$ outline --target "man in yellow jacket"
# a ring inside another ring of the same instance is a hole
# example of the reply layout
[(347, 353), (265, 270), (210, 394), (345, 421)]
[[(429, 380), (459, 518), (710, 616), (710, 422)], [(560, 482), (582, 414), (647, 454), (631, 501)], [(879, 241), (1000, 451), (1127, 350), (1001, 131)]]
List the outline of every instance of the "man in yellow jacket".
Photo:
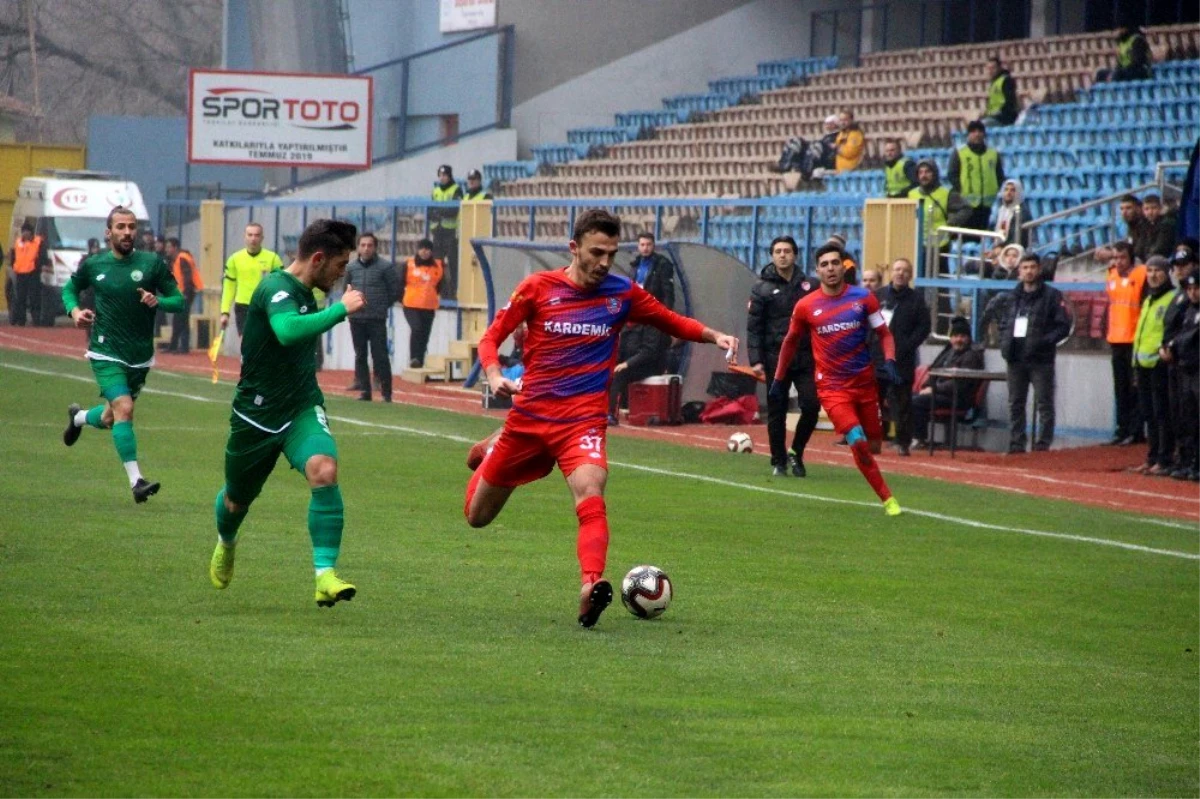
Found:
[(245, 247), (231, 255), (226, 262), (223, 279), (220, 324), (222, 330), (226, 329), (232, 309), (235, 316), (237, 331), (241, 334), (252, 296), (262, 278), (271, 272), (283, 268), (282, 261), (277, 253), (263, 248), (263, 228), (261, 224), (252, 222), (246, 226), (244, 234)]
[(839, 121), (840, 129), (835, 141), (836, 154), (835, 159), (835, 170), (839, 173), (855, 169), (860, 165), (865, 153), (865, 137), (861, 128), (855, 120), (853, 112), (849, 110), (842, 110), (839, 114)]

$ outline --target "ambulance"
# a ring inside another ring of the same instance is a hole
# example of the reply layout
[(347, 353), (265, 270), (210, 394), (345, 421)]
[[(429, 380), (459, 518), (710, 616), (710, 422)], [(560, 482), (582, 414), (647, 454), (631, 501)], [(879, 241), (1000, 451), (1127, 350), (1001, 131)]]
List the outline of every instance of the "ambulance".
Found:
[(46, 325), (53, 324), (55, 317), (64, 313), (60, 291), (87, 252), (89, 239), (96, 239), (103, 250), (108, 247), (105, 236), (107, 215), (117, 205), (131, 209), (139, 221), (139, 231), (150, 229), (149, 218), (140, 190), (136, 184), (109, 173), (75, 170), (46, 170), (43, 176), (22, 178), (14, 205), (9, 238), (10, 243), (18, 239), (23, 223), (31, 224), (37, 236), (43, 236), (48, 262), (42, 265), (41, 317), (36, 323)]

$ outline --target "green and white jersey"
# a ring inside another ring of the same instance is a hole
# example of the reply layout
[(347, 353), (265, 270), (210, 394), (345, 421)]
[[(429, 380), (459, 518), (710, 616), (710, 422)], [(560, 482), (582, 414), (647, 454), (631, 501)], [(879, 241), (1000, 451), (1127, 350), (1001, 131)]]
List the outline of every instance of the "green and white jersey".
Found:
[(153, 361), (156, 310), (142, 303), (137, 288), (165, 296), (180, 294), (168, 265), (157, 254), (136, 250), (122, 258), (109, 250), (85, 258), (71, 278), (72, 297), (90, 286), (94, 290), (96, 318), (91, 330), (87, 358), (114, 361), (133, 367), (149, 367)]
[(242, 363), (240, 378), (233, 402), (233, 413), (256, 427), (269, 432), (282, 432), (304, 410), (325, 403), (316, 378), (315, 343), (320, 334), (344, 317), (344, 306), (334, 306), (341, 311), (328, 326), (289, 345), (283, 345), (272, 326), (271, 317), (317, 314), (320, 310), (312, 290), (286, 270), (278, 270), (265, 276), (255, 290), (250, 301), (241, 343)]

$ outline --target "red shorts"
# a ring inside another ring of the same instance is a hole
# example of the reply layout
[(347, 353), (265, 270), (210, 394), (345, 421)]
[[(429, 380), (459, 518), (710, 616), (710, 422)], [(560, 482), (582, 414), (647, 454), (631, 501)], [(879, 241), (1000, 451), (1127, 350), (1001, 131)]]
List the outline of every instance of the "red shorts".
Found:
[(869, 387), (848, 389), (819, 393), (820, 402), (838, 435), (846, 435), (854, 426), (861, 425), (868, 441), (882, 441), (883, 431), (878, 399), (878, 389), (874, 384)]
[(542, 478), (549, 474), (557, 463), (564, 476), (569, 476), (579, 467), (586, 464), (595, 465), (607, 470), (606, 439), (607, 422), (603, 419), (572, 423), (550, 423), (528, 418), (514, 411), (509, 413), (500, 436), (477, 470), (484, 481), (493, 486), (513, 488)]

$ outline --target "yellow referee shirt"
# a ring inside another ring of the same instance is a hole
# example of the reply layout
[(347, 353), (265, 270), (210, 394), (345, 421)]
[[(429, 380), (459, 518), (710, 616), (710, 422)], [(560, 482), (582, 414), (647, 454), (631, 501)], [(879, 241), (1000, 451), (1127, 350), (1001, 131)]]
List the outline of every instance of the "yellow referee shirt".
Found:
[(248, 305), (258, 284), (266, 274), (283, 267), (280, 257), (274, 252), (264, 248), (255, 255), (251, 255), (243, 248), (230, 256), (225, 265), (221, 306), (221, 314), (230, 314), (234, 304)]

